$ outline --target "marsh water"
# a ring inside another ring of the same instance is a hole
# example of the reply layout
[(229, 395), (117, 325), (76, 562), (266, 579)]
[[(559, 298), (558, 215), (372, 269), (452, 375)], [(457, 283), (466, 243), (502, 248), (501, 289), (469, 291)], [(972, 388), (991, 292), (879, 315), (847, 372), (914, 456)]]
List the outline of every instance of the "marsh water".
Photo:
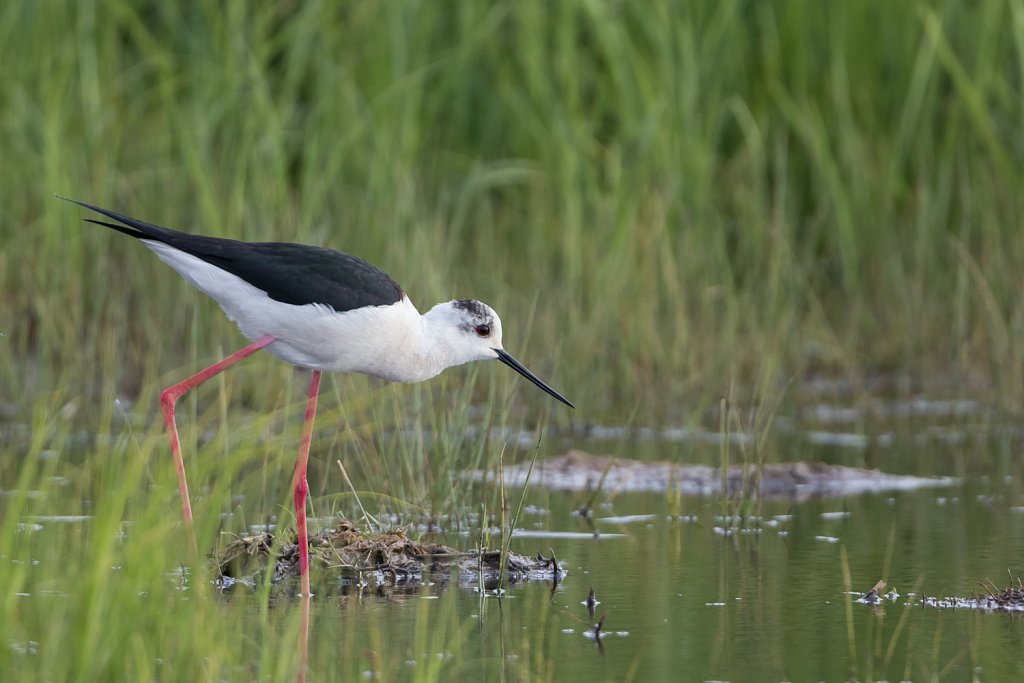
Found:
[[(406, 655), (401, 666), (383, 665), (389, 675), (455, 656), (448, 670), (453, 677), (523, 680), (683, 680), (780, 681), (872, 679), (907, 680), (1019, 680), (1020, 616), (918, 607), (922, 593), (968, 593), (979, 590), (982, 577), (1006, 584), (1006, 568), (1019, 566), (1024, 548), (1024, 511), (993, 500), (990, 488), (965, 486), (952, 491), (869, 496), (854, 500), (766, 506), (767, 520), (782, 522), (764, 526), (744, 520), (734, 534), (710, 507), (693, 500), (694, 519), (674, 520), (662, 501), (648, 495), (618, 496), (612, 512), (624, 521), (595, 521), (600, 538), (545, 538), (544, 531), (584, 531), (571, 518), (569, 505), (556, 505), (526, 521), (530, 536), (513, 540), (512, 548), (527, 554), (555, 550), (569, 573), (556, 587), (540, 581), (512, 587), (503, 599), (481, 598), (472, 590), (402, 589), (380, 593), (352, 591), (314, 602), (312, 648), (331, 648), (371, 624)], [(441, 642), (428, 649), (417, 649), (415, 620), (422, 610), (451, 615), (463, 628), (458, 646)], [(845, 548), (854, 585), (862, 595), (883, 575), (900, 595), (876, 607), (858, 603), (844, 591), (842, 552)], [(363, 632), (354, 651), (372, 650), (376, 635)], [(591, 618), (584, 603), (591, 587), (600, 603)], [(363, 661), (367, 675), (381, 665), (367, 656)], [(605, 635), (597, 643), (592, 627), (599, 618)]]
[[(509, 549), (526, 555), (555, 554), (567, 574), (559, 581), (518, 582), (499, 593), (437, 575), (415, 584), (353, 586), (324, 568), (314, 568), (316, 596), (310, 605), (307, 666), (279, 654), (301, 648), (300, 601), (289, 587), (196, 591), (196, 579), (213, 586), (208, 574), (194, 572), (183, 579), (171, 561), (164, 568), (162, 581), (137, 595), (139, 601), (163, 599), (159, 617), (187, 623), (197, 598), (237, 630), (219, 634), (239, 658), (203, 668), (210, 680), (252, 680), (307, 675), (308, 680), (711, 680), (734, 681), (966, 680), (1009, 681), (1024, 677), (1024, 626), (1018, 613), (922, 606), (928, 596), (967, 596), (1012, 584), (1024, 563), (1024, 495), (1015, 463), (1023, 443), (1021, 431), (994, 421), (973, 404), (903, 403), (878, 420), (843, 425), (844, 413), (820, 407), (799, 426), (778, 425), (777, 450), (803, 460), (875, 467), (891, 473), (957, 477), (954, 483), (905, 491), (879, 490), (857, 495), (757, 501), (675, 495), (670, 492), (558, 491), (530, 486)], [(15, 595), (20, 622), (6, 627), (4, 660), (15, 672), (40, 671), (31, 660), (59, 656), (60, 637), (48, 624), (78, 601), (98, 601), (96, 578), (71, 579), (70, 565), (104, 566), (89, 555), (109, 553), (108, 582), (131, 570), (119, 563), (118, 548), (144, 542), (143, 522), (121, 520), (122, 537), (104, 542), (92, 527), (102, 522), (52, 491), (36, 491), (36, 502), (21, 519), (10, 565), (30, 564)], [(722, 440), (684, 430), (636, 430), (592, 427), (551, 436), (548, 451), (572, 448), (650, 461), (718, 462)], [(166, 655), (167, 641), (140, 626), (135, 646), (152, 659), (155, 680), (180, 679), (179, 663)], [(461, 548), (475, 547), (480, 528), (426, 530), (411, 523), (407, 533)], [(873, 606), (857, 600), (882, 578), (889, 595)], [(81, 469), (54, 467), (51, 481), (83, 476)], [(133, 607), (123, 604), (111, 613), (131, 623)], [(592, 587), (598, 602), (592, 615), (584, 603)], [(22, 494), (6, 485), (3, 502)], [(519, 488), (507, 493), (516, 502)]]

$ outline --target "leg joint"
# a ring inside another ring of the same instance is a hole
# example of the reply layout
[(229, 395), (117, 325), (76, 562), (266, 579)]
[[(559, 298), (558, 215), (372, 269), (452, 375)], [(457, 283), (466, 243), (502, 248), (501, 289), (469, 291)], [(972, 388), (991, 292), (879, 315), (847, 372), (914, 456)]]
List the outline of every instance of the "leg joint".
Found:
[(165, 408), (173, 408), (179, 395), (177, 388), (177, 384), (173, 386), (169, 387), (161, 392), (160, 397), (161, 406)]

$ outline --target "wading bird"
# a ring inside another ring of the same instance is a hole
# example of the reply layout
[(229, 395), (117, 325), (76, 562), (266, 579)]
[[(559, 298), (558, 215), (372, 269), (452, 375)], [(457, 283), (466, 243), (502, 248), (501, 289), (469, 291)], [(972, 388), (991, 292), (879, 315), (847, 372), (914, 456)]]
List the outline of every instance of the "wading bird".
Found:
[(302, 595), (310, 596), (306, 503), (308, 488), (306, 477), (307, 462), (322, 372), (355, 372), (397, 382), (417, 382), (432, 378), (447, 368), (477, 360), (499, 359), (564, 404), (575, 407), (502, 348), (502, 323), (494, 310), (478, 300), (455, 300), (439, 303), (422, 316), (399, 285), (387, 274), (361, 258), (320, 247), (286, 243), (254, 243), (189, 234), (150, 224), (106, 209), (67, 199), (117, 222), (84, 219), (138, 239), (191, 284), (213, 298), (251, 343), (220, 361), (161, 392), (161, 406), (176, 468), (185, 522), (191, 536), (192, 515), (184, 465), (174, 416), (175, 402), (183, 394), (262, 348), (290, 363), (312, 371), (303, 431), (292, 481), (297, 527)]

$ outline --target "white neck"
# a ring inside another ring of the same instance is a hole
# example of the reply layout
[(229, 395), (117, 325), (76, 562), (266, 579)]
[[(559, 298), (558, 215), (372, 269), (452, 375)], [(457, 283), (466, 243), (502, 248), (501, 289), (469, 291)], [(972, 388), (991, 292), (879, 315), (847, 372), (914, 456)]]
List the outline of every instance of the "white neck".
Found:
[(460, 356), (458, 352), (459, 341), (457, 328), (452, 326), (448, 306), (442, 303), (435, 306), (421, 316), (422, 335), (419, 341), (417, 354), (424, 374), (423, 379), (434, 377), (448, 367), (465, 363), (474, 359)]

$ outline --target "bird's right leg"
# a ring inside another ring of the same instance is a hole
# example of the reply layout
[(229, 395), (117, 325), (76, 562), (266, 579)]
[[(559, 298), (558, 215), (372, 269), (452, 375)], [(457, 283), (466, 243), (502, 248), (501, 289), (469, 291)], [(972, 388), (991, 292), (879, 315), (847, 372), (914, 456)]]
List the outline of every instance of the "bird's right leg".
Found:
[(311, 598), (309, 571), (307, 518), (305, 509), (308, 492), (306, 473), (314, 420), (316, 414), (321, 374), (317, 369), (312, 374), (300, 447), (293, 476), (292, 486), (294, 493), (297, 527), (297, 539), (299, 554), (299, 560), (301, 595), (307, 598)]
[(161, 407), (171, 446), (172, 453), (175, 463), (185, 522), (194, 548), (197, 552), (196, 542), (192, 528), (192, 515), (184, 464), (174, 414), (176, 400), (187, 392), (241, 360), (249, 356), (273, 342), (275, 337), (266, 335), (220, 361), (163, 391), (161, 395)]

